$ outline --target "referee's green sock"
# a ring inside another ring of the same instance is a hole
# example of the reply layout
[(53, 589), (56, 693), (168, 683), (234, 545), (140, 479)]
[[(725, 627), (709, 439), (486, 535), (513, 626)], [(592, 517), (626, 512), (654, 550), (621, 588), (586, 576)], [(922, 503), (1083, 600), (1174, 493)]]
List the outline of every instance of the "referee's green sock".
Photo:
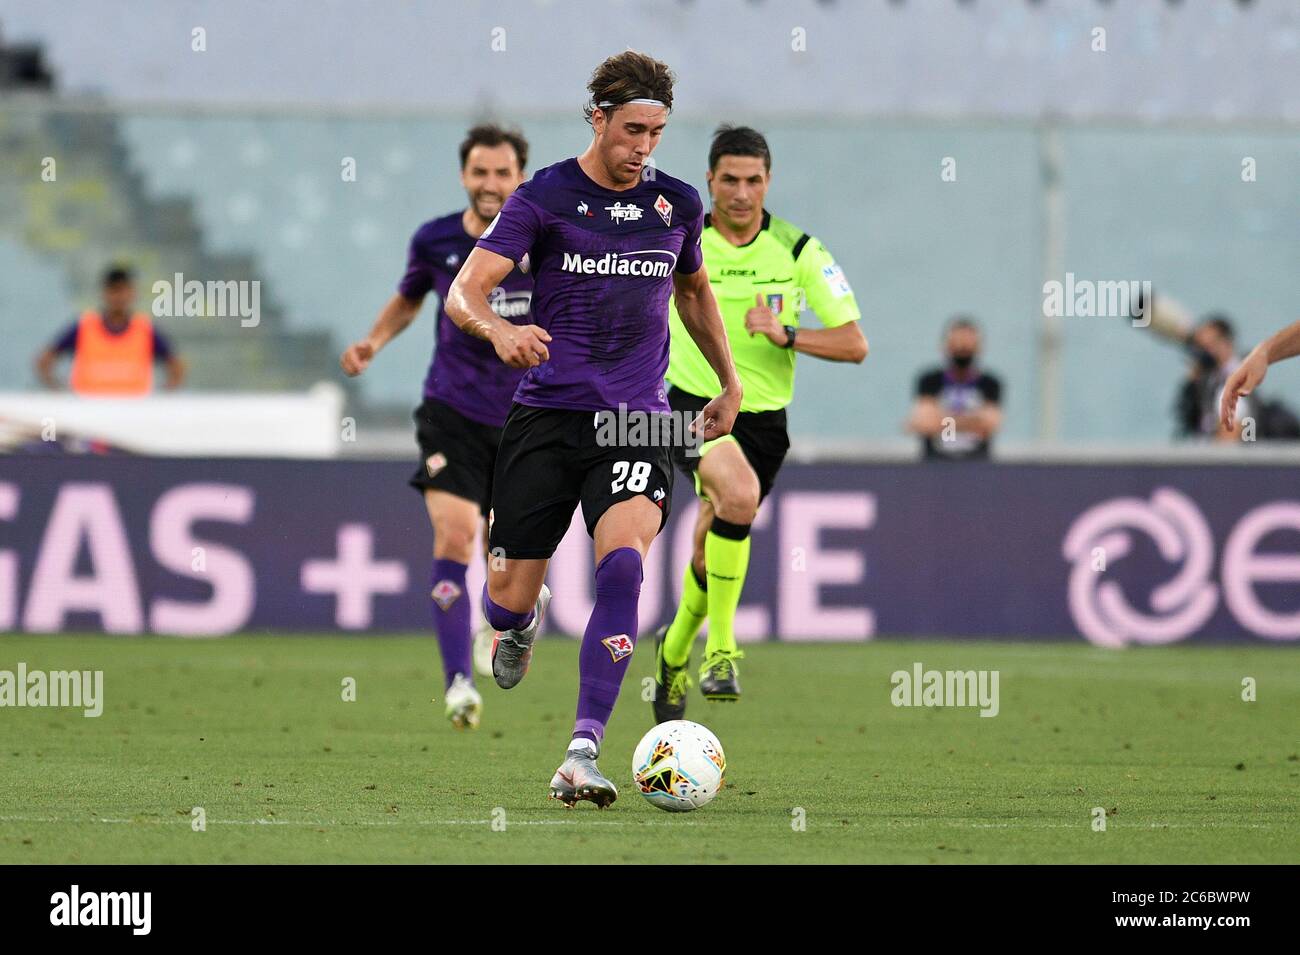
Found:
[(665, 636), (664, 649), (664, 659), (670, 666), (683, 666), (689, 658), (692, 645), (708, 612), (708, 599), (705, 585), (697, 577), (693, 564), (688, 562), (684, 575), (682, 597), (673, 620)]
[(707, 603), (709, 630), (706, 646), (706, 657), (721, 652), (735, 654), (737, 647), (734, 631), (734, 619), (740, 601), (750, 556), (750, 525), (735, 524), (715, 517), (706, 536), (705, 545), (705, 559), (708, 582)]

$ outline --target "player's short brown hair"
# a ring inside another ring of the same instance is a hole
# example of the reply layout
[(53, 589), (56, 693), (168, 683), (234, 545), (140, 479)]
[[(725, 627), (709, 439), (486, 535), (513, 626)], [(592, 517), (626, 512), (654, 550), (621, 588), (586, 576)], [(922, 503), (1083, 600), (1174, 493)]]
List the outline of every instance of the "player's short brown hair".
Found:
[(460, 168), (465, 169), (470, 151), (477, 145), (493, 147), (508, 143), (515, 151), (521, 172), (527, 167), (529, 145), (522, 132), (516, 129), (507, 129), (495, 124), (479, 124), (469, 129), (459, 148)]
[(620, 106), (634, 99), (651, 99), (661, 101), (669, 111), (672, 107), (675, 77), (667, 65), (633, 49), (607, 58), (594, 70), (587, 87), (592, 99), (583, 107), (586, 118), (590, 124), (594, 109), (599, 108), (601, 103), (611, 103), (602, 110), (608, 115)]

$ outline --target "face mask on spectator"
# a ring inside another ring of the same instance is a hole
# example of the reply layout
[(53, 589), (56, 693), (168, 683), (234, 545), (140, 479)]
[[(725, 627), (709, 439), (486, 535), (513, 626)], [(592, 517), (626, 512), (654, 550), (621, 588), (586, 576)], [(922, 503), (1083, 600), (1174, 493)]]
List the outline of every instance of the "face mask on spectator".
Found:
[(952, 364), (960, 369), (967, 369), (973, 364), (975, 356), (970, 352), (955, 352), (950, 357)]

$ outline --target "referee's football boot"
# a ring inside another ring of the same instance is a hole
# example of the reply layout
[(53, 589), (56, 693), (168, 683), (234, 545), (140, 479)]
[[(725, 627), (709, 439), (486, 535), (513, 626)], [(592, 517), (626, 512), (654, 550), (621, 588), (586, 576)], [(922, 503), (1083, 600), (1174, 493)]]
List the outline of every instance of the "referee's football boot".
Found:
[(655, 677), (656, 683), (652, 706), (656, 724), (685, 718), (687, 690), (691, 682), (688, 672), (689, 660), (679, 666), (671, 666), (664, 659), (664, 647), (668, 626), (665, 625), (655, 632), (656, 664)]
[(719, 651), (709, 654), (700, 671), (700, 688), (705, 699), (711, 702), (733, 702), (738, 700), (741, 693), (736, 662), (743, 654), (740, 650), (734, 651)]
[(565, 760), (557, 770), (551, 781), (549, 798), (561, 800), (568, 808), (572, 808), (580, 801), (591, 801), (603, 810), (617, 799), (617, 790), (614, 784), (602, 775), (596, 764), (598, 752), (582, 748), (567, 751)]
[(517, 685), (527, 672), (533, 653), (533, 643), (538, 633), (551, 597), (549, 589), (543, 584), (538, 597), (532, 622), (522, 630), (511, 630), (497, 633), (492, 646), (492, 671), (497, 684), (505, 690)]

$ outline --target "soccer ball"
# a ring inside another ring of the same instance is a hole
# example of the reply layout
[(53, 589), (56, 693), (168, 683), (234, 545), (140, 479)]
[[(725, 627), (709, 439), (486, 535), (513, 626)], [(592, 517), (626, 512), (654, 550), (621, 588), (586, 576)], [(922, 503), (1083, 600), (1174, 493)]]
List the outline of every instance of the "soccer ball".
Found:
[(723, 785), (726, 762), (721, 744), (713, 733), (700, 724), (685, 720), (674, 720), (657, 725), (643, 736), (634, 753), (633, 768), (634, 781), (642, 794), (652, 805), (669, 812), (685, 812), (700, 808), (713, 800)]

